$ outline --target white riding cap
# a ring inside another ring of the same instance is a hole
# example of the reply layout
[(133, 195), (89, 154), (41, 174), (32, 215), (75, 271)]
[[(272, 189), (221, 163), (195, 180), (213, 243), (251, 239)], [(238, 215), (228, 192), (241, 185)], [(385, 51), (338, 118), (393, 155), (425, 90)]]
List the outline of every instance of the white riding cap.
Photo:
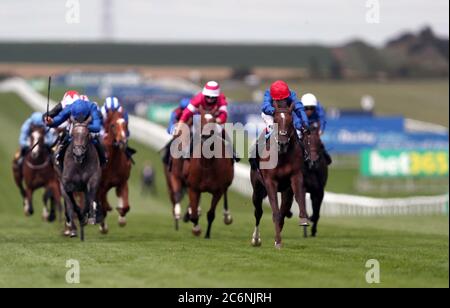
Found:
[(213, 97), (219, 97), (220, 95), (220, 88), (219, 84), (215, 81), (209, 81), (204, 87), (202, 91), (202, 93), (204, 96)]
[(317, 107), (318, 101), (315, 95), (311, 94), (312, 93), (307, 93), (301, 97), (301, 101), (304, 107)]

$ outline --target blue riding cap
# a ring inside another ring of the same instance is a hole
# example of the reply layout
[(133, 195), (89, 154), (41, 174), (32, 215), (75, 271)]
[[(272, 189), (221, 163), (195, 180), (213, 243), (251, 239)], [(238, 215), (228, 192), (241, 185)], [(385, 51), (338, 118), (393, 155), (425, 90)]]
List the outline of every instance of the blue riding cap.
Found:
[(88, 102), (86, 101), (80, 100), (76, 100), (71, 106), (71, 114), (76, 121), (81, 122), (87, 119), (91, 112), (90, 106)]
[(30, 118), (31, 122), (32, 125), (37, 126), (45, 126), (45, 125), (43, 121), (43, 114), (39, 112), (34, 112), (31, 116)]

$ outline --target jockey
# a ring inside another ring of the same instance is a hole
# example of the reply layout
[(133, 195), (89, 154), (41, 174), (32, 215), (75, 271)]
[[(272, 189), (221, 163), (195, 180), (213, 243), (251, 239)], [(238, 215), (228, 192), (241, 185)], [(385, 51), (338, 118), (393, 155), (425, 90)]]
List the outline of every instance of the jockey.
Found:
[(176, 125), (180, 120), (183, 113), (185, 109), (189, 106), (191, 99), (186, 97), (181, 100), (178, 107), (171, 113), (169, 124), (167, 130), (167, 132), (171, 135), (173, 135)]
[[(101, 109), (101, 114), (103, 119), (103, 123), (106, 120), (108, 112), (117, 112), (115, 111), (122, 113), (124, 119), (126, 123), (128, 128), (129, 118), (128, 112), (124, 109), (117, 97), (107, 97), (104, 104)], [(128, 142), (126, 147), (125, 152), (128, 158), (131, 160), (133, 155), (136, 153), (136, 150), (130, 147), (129, 148)], [(127, 128), (126, 135), (128, 139), (130, 135), (129, 128), (128, 130)], [(104, 127), (102, 130), (102, 134), (104, 133), (104, 131), (103, 133)]]
[(45, 118), (49, 117), (53, 119), (54, 118), (65, 108), (73, 103), (79, 99), (80, 99), (80, 95), (77, 91), (73, 90), (69, 90), (64, 94), (63, 98), (60, 103), (55, 106), (52, 110), (50, 110), (48, 114), (46, 112), (43, 117), (44, 118)]
[[(168, 126), (167, 131), (170, 135), (175, 135), (175, 130), (176, 132), (178, 122), (179, 122), (184, 111), (189, 105), (191, 100), (191, 98), (186, 97), (181, 100), (178, 107), (172, 112), (170, 118)], [(162, 159), (164, 164), (167, 165), (169, 164), (170, 156), (170, 152), (169, 147), (170, 149), (171, 141), (170, 143), (166, 145), (162, 154)]]
[[(202, 91), (192, 98), (187, 106), (182, 113), (179, 122), (179, 124), (187, 123), (194, 115), (198, 113), (200, 107), (207, 108), (214, 107), (218, 107), (218, 115), (216, 118), (216, 123), (223, 127), (227, 121), (228, 117), (228, 104), (227, 100), (225, 96), (221, 91), (219, 84), (215, 80), (207, 82)], [(237, 156), (233, 149), (233, 157), (238, 163), (240, 159)], [(225, 139), (233, 145), (226, 133), (225, 134)], [(174, 129), (174, 135), (177, 135), (178, 129)]]
[[(21, 128), (20, 139), (19, 137), (20, 152), (19, 156), (17, 160), (18, 165), (21, 166), (24, 158), (26, 154), (33, 145), (31, 145), (29, 139), (32, 127), (46, 127), (42, 119), (43, 114), (38, 112), (34, 112), (24, 123)], [(47, 131), (44, 140), (45, 144), (49, 149), (53, 146), (56, 141), (56, 135), (55, 130), (52, 129)]]
[(266, 139), (269, 139), (274, 130), (274, 118), (275, 110), (274, 103), (287, 101), (288, 105), (295, 104), (295, 107), (293, 113), (294, 125), (300, 138), (304, 131), (309, 132), (309, 122), (302, 102), (298, 100), (296, 92), (290, 90), (286, 82), (279, 80), (273, 83), (270, 88), (266, 90), (262, 107), (262, 117), (266, 125), (265, 134), (262, 135), (251, 149), (249, 162), (253, 169), (259, 169), (258, 162), (257, 151), (258, 145), (265, 143)]
[[(315, 127), (319, 129), (319, 134), (322, 135), (325, 131), (327, 122), (326, 117), (326, 113), (324, 108), (317, 99), (316, 96), (310, 93), (308, 93), (302, 96), (301, 101), (303, 104), (310, 126)], [(325, 148), (323, 144), (322, 145), (324, 151), (324, 155), (327, 161), (327, 164), (330, 165), (332, 161), (331, 157)]]
[(218, 110), (219, 114), (216, 120), (218, 124), (222, 125), (226, 123), (228, 116), (228, 103), (226, 98), (223, 93), (221, 93), (220, 87), (218, 83), (214, 81), (209, 81), (204, 87), (202, 91), (192, 98), (189, 104), (186, 108), (181, 115), (179, 123), (185, 123), (189, 121), (198, 111), (200, 106), (204, 107), (210, 107), (219, 106)]
[[(51, 127), (58, 127), (72, 117), (77, 122), (82, 122), (91, 117), (92, 119), (88, 127), (89, 131), (94, 135), (92, 141), (98, 153), (101, 166), (106, 165), (106, 158), (103, 146), (97, 138), (101, 128), (101, 121), (97, 106), (93, 103), (79, 99), (71, 104), (66, 106), (58, 115), (53, 118), (49, 117), (45, 118), (47, 125)], [(70, 143), (70, 140), (64, 140), (62, 145), (57, 154), (58, 165), (63, 166), (63, 161), (66, 149)]]
[(262, 105), (262, 117), (267, 126), (266, 131), (267, 133), (266, 138), (269, 137), (273, 130), (274, 123), (274, 119), (275, 107), (273, 106), (274, 102), (287, 100), (288, 105), (295, 104), (294, 115), (293, 113), (295, 127), (299, 133), (300, 132), (305, 129), (309, 129), (309, 123), (302, 102), (298, 100), (295, 92), (290, 90), (288, 86), (284, 81), (278, 80), (273, 83), (270, 88), (266, 90), (264, 97), (264, 101)]

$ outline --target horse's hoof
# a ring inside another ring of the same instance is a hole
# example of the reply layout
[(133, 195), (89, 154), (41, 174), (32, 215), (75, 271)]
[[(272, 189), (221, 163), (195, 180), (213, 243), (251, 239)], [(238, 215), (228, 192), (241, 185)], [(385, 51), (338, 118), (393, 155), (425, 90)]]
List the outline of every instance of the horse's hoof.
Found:
[(190, 214), (188, 212), (184, 215), (183, 220), (184, 221), (182, 222), (187, 223), (190, 221)]
[(94, 218), (89, 218), (87, 222), (88, 225), (95, 225), (96, 223), (96, 219)]
[(175, 219), (175, 230), (178, 231), (179, 231), (179, 219)]
[(293, 217), (293, 215), (292, 211), (289, 211), (286, 215), (287, 218), (289, 219)]
[(126, 217), (122, 216), (119, 216), (118, 223), (120, 227), (125, 227), (127, 223)]
[(200, 236), (202, 232), (200, 226), (197, 226), (193, 227), (192, 231), (193, 235), (198, 237)]
[(51, 223), (55, 221), (56, 219), (56, 214), (54, 213), (50, 213), (50, 214), (47, 219), (48, 222)]
[(310, 226), (309, 221), (307, 218), (300, 218), (299, 226), (303, 226), (307, 227)]
[(30, 209), (25, 207), (24, 209), (24, 213), (26, 217), (28, 217), (32, 216), (33, 212), (32, 214), (32, 210), (31, 212)]
[(233, 216), (232, 218), (231, 214), (224, 214), (224, 221), (225, 225), (231, 225), (233, 222)]
[(252, 242), (251, 243), (253, 247), (260, 247), (262, 245), (262, 241), (261, 238), (252, 238)]
[(275, 242), (275, 249), (281, 250), (282, 246), (282, 245), (281, 241), (280, 243)]
[(65, 237), (69, 237), (71, 235), (71, 231), (68, 229), (66, 230), (64, 230), (63, 234)]
[(107, 224), (105, 222), (104, 226), (100, 225), (99, 229), (101, 234), (105, 235), (109, 233), (109, 229)]
[(77, 231), (73, 230), (69, 231), (69, 234), (70, 238), (76, 238), (77, 236)]

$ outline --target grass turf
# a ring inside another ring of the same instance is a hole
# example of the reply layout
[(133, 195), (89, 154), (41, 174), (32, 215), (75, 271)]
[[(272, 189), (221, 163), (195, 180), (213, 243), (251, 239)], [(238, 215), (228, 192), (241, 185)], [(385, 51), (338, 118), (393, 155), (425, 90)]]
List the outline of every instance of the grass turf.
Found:
[[(81, 272), (81, 287), (340, 287), (370, 287), (365, 280), (365, 263), (369, 258), (381, 261), (381, 287), (448, 287), (449, 259), (448, 217), (323, 218), (317, 239), (303, 239), (295, 220), (288, 221), (283, 234), (284, 248), (280, 251), (273, 249), (273, 226), (271, 220), (270, 210), (266, 209), (261, 228), (263, 243), (261, 249), (249, 246), (254, 223), (253, 210), (250, 199), (234, 194), (230, 195), (230, 205), (236, 221), (232, 226), (224, 226), (219, 214), (213, 228), (212, 239), (195, 238), (190, 234), (191, 225), (182, 225), (180, 232), (174, 232), (158, 154), (138, 144), (132, 143), (139, 151), (131, 182), (131, 197), (132, 211), (129, 216), (128, 226), (124, 229), (118, 228), (116, 213), (109, 218), (110, 234), (102, 237), (94, 227), (87, 228), (87, 242), (82, 243), (77, 239), (66, 239), (61, 236), (61, 225), (43, 223), (38, 214), (41, 210), (40, 191), (35, 196), (36, 216), (29, 218), (23, 217), (19, 193), (13, 183), (10, 168), (10, 162), (17, 145), (17, 138), (20, 126), (31, 111), (15, 95), (0, 94), (0, 158), (2, 162), (0, 173), (0, 287), (70, 287), (65, 281), (67, 259), (80, 260)], [(153, 196), (142, 196), (140, 190), (139, 173), (145, 161), (150, 161), (156, 166), (158, 195)], [(207, 210), (208, 197), (203, 199), (203, 210)], [(206, 228), (205, 214), (201, 220), (201, 225)]]

